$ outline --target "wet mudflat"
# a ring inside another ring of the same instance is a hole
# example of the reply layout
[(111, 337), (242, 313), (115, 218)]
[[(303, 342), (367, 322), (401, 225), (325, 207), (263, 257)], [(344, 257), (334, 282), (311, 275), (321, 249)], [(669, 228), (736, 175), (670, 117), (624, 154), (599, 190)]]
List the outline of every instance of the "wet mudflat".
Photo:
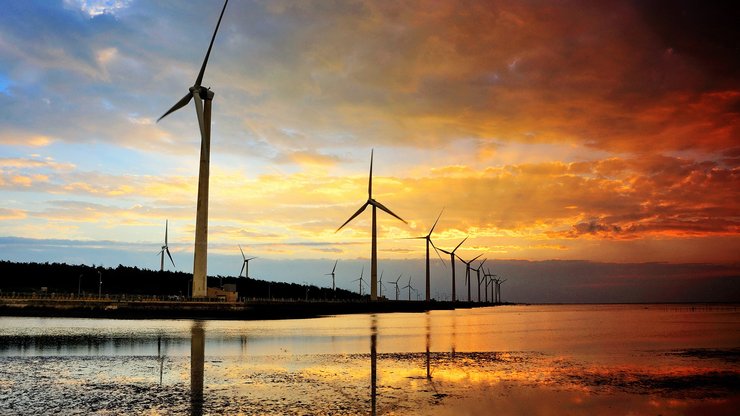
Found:
[(444, 415), (477, 414), (614, 414), (656, 415), (735, 414), (740, 402), (740, 309), (730, 306), (706, 308), (631, 306), (522, 306), (409, 314), (340, 316), (305, 320), (240, 322), (170, 320), (156, 321), (123, 321), (41, 318), (0, 318), (0, 414), (281, 414), (300, 415), (389, 414)]

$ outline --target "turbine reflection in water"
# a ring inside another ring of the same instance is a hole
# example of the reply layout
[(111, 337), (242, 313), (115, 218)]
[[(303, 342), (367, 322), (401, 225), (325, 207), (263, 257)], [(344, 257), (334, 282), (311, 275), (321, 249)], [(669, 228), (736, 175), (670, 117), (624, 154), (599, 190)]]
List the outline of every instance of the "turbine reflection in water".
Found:
[(376, 416), (377, 402), (377, 332), (378, 334), (377, 325), (377, 315), (371, 315), (371, 344), (370, 348), (371, 368), (371, 415)]
[(194, 321), (191, 331), (191, 400), (191, 415), (195, 416), (199, 416), (203, 414), (203, 400), (204, 368), (205, 330), (202, 321)]

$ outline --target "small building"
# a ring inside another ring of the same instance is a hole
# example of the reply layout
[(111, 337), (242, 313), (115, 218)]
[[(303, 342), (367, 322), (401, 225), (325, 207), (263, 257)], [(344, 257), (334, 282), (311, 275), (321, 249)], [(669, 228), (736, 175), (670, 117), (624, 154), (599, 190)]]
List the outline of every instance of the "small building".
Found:
[(230, 284), (226, 284), (222, 290), (221, 288), (209, 287), (207, 289), (207, 297), (210, 299), (218, 299), (219, 301), (230, 302), (236, 302), (238, 298), (238, 293), (236, 290), (236, 285)]

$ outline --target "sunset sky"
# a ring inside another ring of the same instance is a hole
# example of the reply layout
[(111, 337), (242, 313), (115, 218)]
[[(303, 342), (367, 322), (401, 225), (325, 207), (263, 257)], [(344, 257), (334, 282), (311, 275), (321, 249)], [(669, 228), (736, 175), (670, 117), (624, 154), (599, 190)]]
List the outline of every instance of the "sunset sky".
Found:
[[(253, 277), (327, 285), (324, 275), (339, 258), (338, 285), (353, 289), (362, 265), (369, 269), (370, 211), (336, 234), (335, 230), (366, 201), (370, 151), (374, 148), (374, 197), (409, 223), (379, 213), (379, 267), (388, 274), (411, 273), (421, 289), (423, 241), (403, 238), (424, 235), (444, 207), (433, 241), (448, 250), (470, 235), (458, 253), (466, 259), (484, 253), (494, 272), (506, 269), (511, 301), (617, 301), (688, 300), (702, 278), (712, 282), (702, 300), (740, 300), (740, 59), (737, 6), (681, 1), (229, 1), (203, 83), (214, 90), (208, 274), (236, 274), (242, 262), (237, 243), (258, 260), (250, 264)], [(159, 267), (158, 253), (168, 218), (170, 246), (178, 270), (191, 272), (200, 138), (193, 104), (155, 123), (194, 83), (223, 2), (212, 0), (0, 0), (0, 259)], [(433, 294), (443, 298), (449, 291), (449, 269), (435, 262)], [(661, 287), (680, 291), (672, 298)]]

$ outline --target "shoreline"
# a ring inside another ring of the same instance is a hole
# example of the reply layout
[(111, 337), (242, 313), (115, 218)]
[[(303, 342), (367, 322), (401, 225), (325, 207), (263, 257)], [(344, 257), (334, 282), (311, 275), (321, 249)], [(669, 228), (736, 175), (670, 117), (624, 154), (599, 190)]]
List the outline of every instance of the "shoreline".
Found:
[(451, 310), (459, 308), (476, 308), (511, 304), (507, 303), (499, 304), (471, 302), (429, 301), (397, 301), (383, 300), (374, 302), (366, 301), (341, 301), (261, 300), (242, 302), (176, 301), (128, 301), (104, 299), (66, 299), (0, 298), (0, 317), (59, 317), (121, 319), (191, 319), (246, 320), (304, 319), (333, 315), (380, 313), (416, 313), (434, 310)]

